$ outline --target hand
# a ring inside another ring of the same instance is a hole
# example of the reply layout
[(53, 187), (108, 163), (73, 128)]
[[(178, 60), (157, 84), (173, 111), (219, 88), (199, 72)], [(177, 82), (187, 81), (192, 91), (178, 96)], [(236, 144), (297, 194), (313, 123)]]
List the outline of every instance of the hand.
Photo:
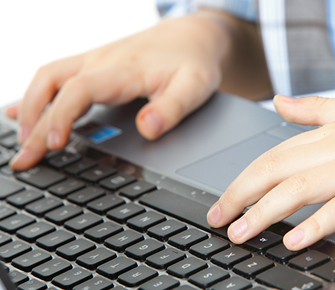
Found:
[(12, 169), (23, 170), (32, 166), (42, 159), (47, 150), (57, 150), (66, 145), (74, 121), (88, 110), (93, 103), (102, 103), (114, 106), (128, 102), (139, 96), (148, 96), (150, 102), (140, 110), (136, 118), (136, 124), (139, 131), (146, 139), (153, 140), (169, 130), (188, 114), (204, 103), (219, 86), (221, 78), (220, 65), (222, 56), (225, 50), (221, 43), (223, 37), (221, 27), (212, 19), (208, 12), (200, 12), (182, 18), (162, 21), (159, 25), (146, 31), (86, 53), (54, 62), (43, 67), (38, 71), (19, 105), (8, 108), (7, 115), (18, 119), (20, 128), (19, 133), (19, 143), (23, 144), (22, 149), (11, 162)]
[(232, 242), (240, 244), (255, 236), (267, 228), (272, 224), (281, 221), (306, 205), (328, 202), (317, 211), (317, 212), (287, 233), (282, 240), (289, 250), (298, 250), (309, 246), (335, 231), (335, 189), (335, 145), (335, 99), (328, 99), (317, 97), (311, 97), (296, 99), (279, 95), (274, 98), (274, 103), (277, 110), (287, 121), (307, 125), (318, 125), (323, 127), (297, 135), (282, 143), (265, 153), (249, 165), (232, 183), (208, 213), (208, 223), (214, 227), (220, 227), (231, 222), (247, 207), (253, 205), (244, 215), (230, 225), (228, 229), (228, 236)]

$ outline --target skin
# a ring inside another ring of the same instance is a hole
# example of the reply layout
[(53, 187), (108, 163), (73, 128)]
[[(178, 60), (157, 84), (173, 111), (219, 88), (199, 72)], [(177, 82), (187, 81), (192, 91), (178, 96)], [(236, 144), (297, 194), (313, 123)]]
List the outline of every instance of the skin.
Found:
[[(9, 164), (16, 170), (24, 170), (38, 163), (47, 151), (60, 149), (67, 144), (73, 122), (88, 110), (93, 103), (102, 103), (113, 106), (128, 102), (139, 96), (148, 96), (150, 102), (142, 108), (136, 117), (137, 128), (144, 138), (155, 140), (175, 126), (186, 116), (204, 103), (215, 90), (219, 89), (256, 100), (271, 94), (272, 90), (259, 34), (256, 26), (221, 12), (205, 10), (184, 17), (162, 21), (159, 25), (140, 33), (86, 53), (54, 62), (43, 67), (37, 72), (22, 101), (6, 109), (7, 115), (18, 120), (20, 126), (19, 141), (22, 145), (22, 149)], [(255, 236), (272, 224), (281, 220), (308, 204), (327, 202), (319, 211), (284, 236), (284, 243), (290, 250), (298, 250), (312, 244), (323, 237), (335, 231), (334, 197), (335, 152), (333, 146), (335, 139), (335, 100), (312, 97), (297, 99), (276, 95), (274, 102), (278, 112), (289, 122), (310, 125), (320, 125), (318, 129), (295, 136), (267, 152), (254, 161), (228, 188), (209, 212), (208, 221), (211, 226), (220, 227), (233, 221), (247, 206), (255, 205), (240, 218), (231, 224), (228, 231), (229, 237), (233, 242), (240, 244)]]

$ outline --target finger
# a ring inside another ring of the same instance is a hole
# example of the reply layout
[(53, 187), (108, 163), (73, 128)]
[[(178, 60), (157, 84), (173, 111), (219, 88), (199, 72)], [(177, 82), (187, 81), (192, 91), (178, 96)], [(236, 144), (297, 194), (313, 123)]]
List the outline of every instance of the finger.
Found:
[(255, 203), (272, 189), (279, 184), (294, 174), (316, 167), (335, 159), (335, 153), (331, 145), (335, 141), (333, 136), (329, 136), (321, 141), (314, 142), (303, 145), (296, 146), (283, 151), (268, 151), (249, 165), (232, 183), (220, 198), (218, 203), (213, 206), (208, 214), (208, 221), (211, 226), (216, 227), (220, 227), (230, 222), (235, 218), (247, 207)]
[(155, 98), (141, 109), (136, 118), (136, 125), (141, 135), (150, 140), (156, 139), (179, 123), (186, 116), (197, 108), (206, 101), (219, 84), (218, 72), (212, 75), (190, 67), (177, 71), (165, 89)]
[(313, 244), (321, 239), (326, 236), (335, 232), (335, 226), (334, 221), (335, 217), (335, 213), (334, 209), (335, 205), (335, 198), (333, 198), (329, 201), (310, 217), (290, 231), (284, 236), (283, 241), (285, 245), (289, 250), (296, 251), (300, 250)]
[(285, 120), (292, 123), (296, 123), (306, 125), (321, 126), (335, 121), (335, 117), (334, 113), (335, 109), (335, 99), (324, 98), (316, 96), (307, 97), (295, 98), (279, 95), (274, 97), (274, 104), (276, 109)]
[(243, 243), (247, 240), (255, 236), (267, 228), (272, 224), (281, 221), (306, 205), (321, 203), (333, 198), (335, 182), (333, 177), (335, 173), (335, 160), (323, 165), (303, 171), (288, 178), (264, 196), (238, 220), (230, 225), (228, 232), (229, 238), (235, 243)]
[(5, 109), (5, 113), (9, 118), (16, 119), (18, 114), (19, 102), (16, 103), (9, 106)]
[(29, 135), (32, 129), (36, 123), (45, 107), (54, 97), (66, 80), (77, 73), (82, 63), (82, 56), (76, 56), (51, 63), (39, 69), (27, 90), (24, 97), (20, 103), (18, 116), (20, 128), (18, 138), (21, 145)]

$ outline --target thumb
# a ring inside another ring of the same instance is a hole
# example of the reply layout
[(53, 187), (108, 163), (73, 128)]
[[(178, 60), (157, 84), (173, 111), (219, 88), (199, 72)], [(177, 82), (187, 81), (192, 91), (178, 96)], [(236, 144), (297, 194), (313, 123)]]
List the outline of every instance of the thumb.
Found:
[(12, 119), (16, 119), (18, 114), (19, 104), (19, 102), (16, 103), (9, 106), (5, 109), (5, 113), (8, 117)]
[(335, 121), (335, 99), (332, 99), (315, 96), (295, 98), (281, 95), (276, 95), (273, 100), (275, 108), (278, 112), (286, 121), (303, 125), (321, 126)]
[(153, 99), (138, 112), (136, 119), (137, 128), (141, 135), (150, 140), (154, 140), (177, 125), (181, 120), (205, 102), (209, 98), (211, 94), (219, 85), (219, 74), (213, 74), (217, 77), (210, 76), (202, 72), (196, 72), (184, 69), (176, 72), (176, 73), (163, 91), (157, 97)]

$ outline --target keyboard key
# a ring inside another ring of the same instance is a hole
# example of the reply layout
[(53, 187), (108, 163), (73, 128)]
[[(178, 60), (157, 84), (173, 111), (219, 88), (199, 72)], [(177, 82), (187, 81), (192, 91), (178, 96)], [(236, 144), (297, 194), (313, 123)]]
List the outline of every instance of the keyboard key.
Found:
[(329, 262), (325, 264), (312, 270), (311, 273), (321, 278), (330, 282), (335, 282), (335, 263), (333, 262)]
[(249, 258), (252, 256), (251, 253), (238, 247), (235, 246), (228, 249), (213, 256), (211, 260), (214, 264), (218, 265), (227, 269), (230, 269), (232, 266)]
[(111, 222), (105, 222), (103, 223), (98, 225), (85, 231), (84, 236), (94, 241), (99, 243), (103, 243), (107, 238), (120, 232), (124, 229), (120, 226)]
[(72, 269), (72, 265), (68, 262), (64, 260), (59, 258), (55, 258), (55, 259), (49, 261), (38, 266), (33, 269), (32, 274), (37, 277), (44, 280), (48, 281), (52, 280), (55, 276), (59, 275), (71, 269)]
[(23, 208), (24, 206), (28, 204), (44, 197), (44, 195), (40, 192), (39, 192), (32, 190), (25, 190), (10, 196), (6, 199), (8, 203), (19, 208)]
[(17, 230), (35, 222), (35, 219), (31, 218), (31, 217), (24, 214), (18, 214), (10, 217), (1, 221), (0, 224), (0, 229), (6, 232), (8, 232), (12, 234), (14, 234)]
[(209, 268), (208, 268), (197, 273), (191, 276), (188, 281), (197, 286), (203, 289), (207, 288), (221, 281), (229, 278), (230, 277), (229, 273), (224, 270), (214, 266)]
[(245, 276), (248, 278), (253, 278), (258, 274), (274, 266), (273, 262), (263, 257), (259, 256), (256, 256), (249, 259), (234, 266), (233, 270), (238, 274)]
[[(75, 287), (74, 290), (106, 290), (112, 288), (113, 286), (112, 282), (104, 278), (99, 276), (95, 276), (94, 278), (87, 281)], [(114, 287), (113, 289), (115, 289)]]
[(145, 232), (148, 228), (153, 226), (166, 220), (165, 216), (155, 212), (150, 211), (141, 214), (132, 218), (128, 220), (127, 225), (131, 228), (141, 232)]
[(284, 264), (288, 262), (288, 260), (289, 260), (307, 250), (305, 249), (298, 251), (291, 251), (287, 249), (284, 245), (285, 244), (280, 244), (276, 246), (272, 248), (271, 248), (266, 251), (266, 255), (267, 257)]
[(325, 254), (315, 250), (310, 250), (294, 258), (289, 261), (289, 266), (302, 270), (308, 270), (312, 268), (316, 267), (327, 262), (330, 258)]
[(308, 276), (302, 274), (294, 270), (279, 264), (277, 266), (270, 269), (260, 274), (256, 277), (256, 281), (264, 284), (268, 286), (277, 288), (285, 290), (299, 289), (303, 289), (314, 290), (319, 288), (323, 285), (320, 282)]
[(29, 212), (37, 216), (42, 216), (46, 213), (63, 205), (63, 203), (59, 200), (52, 197), (47, 197), (34, 202), (29, 204), (25, 206), (25, 209)]
[(152, 184), (142, 180), (141, 181), (137, 181), (127, 186), (123, 187), (120, 191), (120, 195), (122, 195), (132, 200), (136, 199), (145, 193), (146, 193), (155, 189), (156, 189), (156, 186)]
[(125, 252), (126, 255), (130, 257), (140, 261), (144, 261), (147, 257), (165, 249), (165, 245), (152, 239), (145, 239), (145, 240), (127, 248)]
[(74, 240), (75, 240), (75, 236), (72, 234), (63, 230), (57, 230), (57, 231), (47, 235), (38, 239), (36, 243), (39, 247), (43, 248), (49, 251), (54, 251), (59, 247)]
[(115, 279), (120, 275), (136, 267), (137, 267), (137, 263), (134, 261), (125, 257), (119, 257), (117, 258), (112, 260), (98, 267), (97, 272), (102, 275), (110, 279)]
[(103, 222), (103, 220), (99, 217), (93, 214), (89, 213), (85, 213), (65, 222), (64, 227), (74, 232), (78, 233), (82, 233), (86, 230)]
[(13, 284), (14, 284), (18, 285), (23, 283), (29, 280), (29, 279), (27, 275), (15, 270), (13, 270), (9, 272), (8, 275)]
[(177, 287), (180, 283), (179, 281), (169, 276), (165, 275), (161, 275), (161, 276), (155, 278), (149, 281), (142, 285), (139, 289), (142, 290), (168, 290)]
[(46, 219), (58, 225), (62, 225), (64, 222), (81, 214), (82, 213), (82, 209), (78, 207), (70, 205), (65, 205), (67, 206), (62, 206), (52, 211), (48, 212), (45, 216)]
[[(1, 165), (2, 167), (0, 169), (1, 173), (7, 176), (14, 176), (14, 171), (9, 165), (2, 166), (3, 165), (3, 154), (1, 154), (0, 157), (0, 167)], [(6, 161), (5, 163), (7, 163)], [(14, 157), (14, 154), (13, 155)]]
[(30, 245), (20, 241), (15, 241), (0, 247), (0, 259), (6, 262), (10, 262), (13, 259), (31, 250), (31, 246)]
[(73, 175), (77, 175), (84, 171), (89, 169), (97, 165), (97, 163), (92, 160), (85, 157), (80, 160), (70, 165), (65, 167), (64, 170), (65, 172)]
[(12, 149), (17, 143), (17, 136), (16, 134), (12, 134), (6, 137), (1, 139), (0, 141), (0, 145), (8, 149)]
[(136, 181), (136, 178), (133, 176), (129, 175), (125, 173), (118, 173), (106, 178), (100, 181), (99, 184), (100, 185), (112, 191), (115, 191), (124, 186)]
[(5, 206), (0, 206), (0, 220), (4, 219), (13, 215), (16, 214), (16, 211), (13, 209), (9, 207)]
[(148, 265), (158, 269), (165, 269), (173, 264), (178, 262), (184, 259), (186, 256), (184, 253), (176, 249), (168, 248), (155, 254), (147, 258), (146, 262)]
[(130, 287), (134, 287), (138, 286), (155, 277), (158, 276), (158, 272), (147, 267), (143, 265), (140, 266), (125, 273), (120, 275), (118, 279), (118, 282), (126, 286)]
[(18, 257), (14, 259), (13, 258), (12, 265), (15, 267), (27, 272), (32, 270), (35, 267), (49, 260), (51, 260), (51, 256), (49, 253), (45, 252), (42, 250), (36, 249), (38, 250), (33, 250)]
[(74, 261), (77, 257), (86, 253), (96, 248), (96, 246), (91, 242), (87, 240), (80, 238), (78, 239), (73, 241), (58, 248), (56, 252), (56, 254), (67, 259), (67, 260)]
[(145, 238), (140, 234), (131, 230), (126, 230), (109, 238), (105, 241), (105, 245), (110, 248), (119, 252), (123, 252), (126, 248), (138, 242), (142, 241)]
[[(2, 166), (6, 165), (7, 166), (5, 167), (10, 167), (7, 165), (6, 164), (13, 158), (14, 154), (15, 156), (15, 151), (13, 150), (1, 150), (0, 153), (0, 166)], [(1, 172), (4, 173), (4, 170), (3, 172), (2, 168), (5, 168), (3, 167), (1, 168)]]
[(116, 258), (116, 254), (113, 252), (104, 248), (98, 248), (78, 257), (76, 261), (77, 263), (78, 264), (82, 266), (91, 270), (95, 269), (100, 265), (109, 261), (115, 258)]
[(129, 219), (143, 212), (145, 212), (145, 209), (142, 207), (138, 205), (130, 203), (131, 204), (126, 204), (119, 207), (113, 209), (107, 212), (107, 217), (120, 223), (124, 223)]
[(253, 251), (259, 252), (261, 253), (274, 246), (279, 244), (282, 240), (282, 236), (279, 235), (268, 231), (265, 231), (252, 239), (243, 244), (244, 247)]
[(189, 229), (187, 230), (169, 238), (168, 242), (172, 245), (183, 250), (187, 250), (188, 249), (193, 245), (202, 241), (208, 238), (208, 235), (205, 233), (196, 229)]
[(71, 178), (48, 188), (48, 191), (54, 195), (55, 195), (62, 198), (66, 197), (69, 194), (76, 191), (81, 189), (85, 187), (85, 184), (81, 181)]
[(93, 201), (87, 204), (87, 208), (92, 211), (96, 213), (101, 215), (105, 215), (107, 211), (121, 205), (125, 203), (126, 202), (122, 199), (112, 194), (107, 194), (109, 195), (104, 196)]
[(105, 195), (105, 191), (103, 189), (94, 187), (88, 187), (73, 193), (68, 196), (67, 199), (72, 202), (81, 206), (83, 206), (87, 203), (104, 195)]
[(8, 127), (3, 125), (1, 125), (0, 128), (0, 139), (4, 138), (5, 137), (10, 135), (15, 134), (15, 131), (14, 131)]
[(55, 231), (55, 230), (54, 226), (44, 222), (38, 222), (32, 224), (17, 231), (17, 236), (20, 238), (25, 240), (29, 242), (35, 242), (38, 238)]
[(180, 278), (185, 278), (190, 276), (206, 268), (207, 268), (207, 263), (203, 261), (193, 257), (189, 257), (167, 268), (167, 272), (170, 274)]
[(147, 232), (149, 235), (153, 237), (162, 241), (166, 241), (169, 237), (187, 229), (186, 225), (179, 222), (175, 220), (167, 220), (155, 226), (149, 228)]
[(1, 232), (0, 233), (0, 246), (2, 246), (12, 241), (12, 238), (6, 234)]
[(76, 154), (69, 152), (63, 152), (58, 155), (49, 159), (48, 162), (50, 165), (58, 169), (62, 168), (73, 163), (77, 161), (81, 158), (80, 154)]
[(1, 187), (0, 195), (0, 199), (2, 200), (13, 194), (18, 192), (24, 190), (24, 187), (21, 185), (13, 181), (8, 180), (2, 177), (0, 177), (0, 189)]
[(16, 178), (21, 181), (25, 182), (41, 189), (45, 189), (56, 183), (63, 181), (66, 177), (64, 175), (56, 171), (41, 165), (40, 165), (25, 171), (23, 171), (15, 174)]
[(244, 279), (237, 277), (233, 277), (229, 279), (219, 283), (210, 288), (210, 290), (220, 290), (224, 289), (231, 290), (242, 290), (247, 289), (252, 287), (252, 284), (248, 281)]
[(35, 279), (32, 279), (28, 281), (20, 285), (19, 285), (18, 289), (21, 290), (42, 290), (47, 289), (47, 285), (46, 284), (39, 281)]
[(114, 168), (104, 165), (99, 165), (95, 167), (86, 171), (82, 172), (80, 175), (81, 178), (87, 181), (95, 183), (104, 178), (111, 175), (116, 173), (116, 171)]
[(208, 239), (195, 245), (190, 248), (190, 252), (195, 255), (203, 259), (210, 259), (213, 255), (226, 249), (230, 247), (228, 243), (225, 241), (219, 238), (215, 237), (212, 237)]
[(84, 282), (92, 278), (92, 274), (88, 271), (81, 268), (76, 267), (66, 272), (55, 277), (52, 281), (53, 284), (61, 288), (66, 289), (71, 289), (75, 286)]

